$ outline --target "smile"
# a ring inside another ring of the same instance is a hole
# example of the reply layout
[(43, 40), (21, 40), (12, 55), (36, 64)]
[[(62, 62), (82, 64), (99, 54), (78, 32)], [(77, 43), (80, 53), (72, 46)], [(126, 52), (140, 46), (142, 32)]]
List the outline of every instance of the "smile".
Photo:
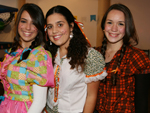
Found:
[(110, 33), (108, 34), (112, 37), (117, 37), (118, 35), (119, 34), (114, 34)]
[(62, 35), (56, 35), (58, 36), (53, 36), (54, 40), (56, 40), (60, 39)]
[(55, 39), (61, 37), (59, 36), (54, 36)]
[(22, 32), (26, 35), (24, 36), (30, 36), (32, 34), (27, 32), (26, 32)]

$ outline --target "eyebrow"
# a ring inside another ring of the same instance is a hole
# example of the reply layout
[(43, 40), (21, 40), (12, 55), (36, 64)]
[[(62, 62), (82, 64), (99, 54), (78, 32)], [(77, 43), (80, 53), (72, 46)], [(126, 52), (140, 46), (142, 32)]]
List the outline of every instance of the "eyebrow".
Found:
[[(113, 21), (111, 19), (107, 19), (106, 21)], [(125, 23), (125, 21), (118, 21), (121, 22)]]
[(63, 21), (59, 21), (55, 23), (62, 23), (60, 22), (65, 23), (64, 21)]
[(19, 18), (21, 19), (28, 20), (24, 18), (23, 18)]
[[(63, 21), (58, 21), (55, 23), (66, 23)], [(50, 23), (48, 24), (46, 25), (53, 25)]]

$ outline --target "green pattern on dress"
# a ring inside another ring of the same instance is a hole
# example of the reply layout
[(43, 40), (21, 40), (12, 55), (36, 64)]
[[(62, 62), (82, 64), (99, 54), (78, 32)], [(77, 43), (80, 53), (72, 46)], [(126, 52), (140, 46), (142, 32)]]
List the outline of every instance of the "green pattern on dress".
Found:
[(19, 72), (12, 71), (12, 75), (11, 78), (13, 79), (17, 79), (18, 81), (19, 77)]
[(42, 79), (40, 82), (41, 85), (44, 85), (45, 84), (47, 80), (46, 79)]
[(84, 73), (88, 76), (96, 74), (102, 72), (105, 65), (104, 59), (102, 55), (97, 51), (93, 49), (92, 48), (89, 52), (86, 60), (86, 64), (84, 69)]
[(12, 84), (14, 89), (18, 91), (22, 91), (23, 90), (19, 88), (21, 87), (15, 84)]
[(40, 61), (44, 61), (44, 59), (45, 59), (43, 55), (38, 55), (37, 59), (40, 63)]
[(48, 108), (48, 105), (46, 105), (46, 109), (48, 113), (59, 113), (58, 110), (58, 105), (54, 106), (52, 110), (49, 106)]
[(35, 61), (32, 61), (28, 60), (27, 65), (27, 67), (34, 67), (35, 65)]
[(47, 73), (47, 71), (46, 66), (40, 66), (39, 69), (40, 73), (43, 74)]

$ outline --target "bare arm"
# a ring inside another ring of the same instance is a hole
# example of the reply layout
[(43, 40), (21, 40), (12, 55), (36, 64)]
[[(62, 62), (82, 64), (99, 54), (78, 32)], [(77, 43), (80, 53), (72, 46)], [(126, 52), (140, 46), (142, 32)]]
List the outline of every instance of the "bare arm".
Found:
[(85, 104), (83, 113), (93, 113), (93, 112), (95, 108), (97, 96), (98, 90), (99, 85), (100, 81), (95, 81), (97, 82), (92, 82), (87, 84), (87, 96)]

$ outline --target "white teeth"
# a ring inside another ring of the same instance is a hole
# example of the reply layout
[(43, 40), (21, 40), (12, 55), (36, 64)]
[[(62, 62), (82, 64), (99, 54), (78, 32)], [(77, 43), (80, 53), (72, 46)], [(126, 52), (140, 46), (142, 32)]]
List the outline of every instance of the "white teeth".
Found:
[(111, 34), (113, 36), (117, 36), (112, 34)]
[(59, 36), (54, 36), (54, 38), (57, 38), (61, 36)]
[(116, 36), (118, 35), (116, 34), (111, 34), (111, 36), (115, 37)]
[(32, 33), (26, 33), (24, 32), (25, 35), (30, 35)]

